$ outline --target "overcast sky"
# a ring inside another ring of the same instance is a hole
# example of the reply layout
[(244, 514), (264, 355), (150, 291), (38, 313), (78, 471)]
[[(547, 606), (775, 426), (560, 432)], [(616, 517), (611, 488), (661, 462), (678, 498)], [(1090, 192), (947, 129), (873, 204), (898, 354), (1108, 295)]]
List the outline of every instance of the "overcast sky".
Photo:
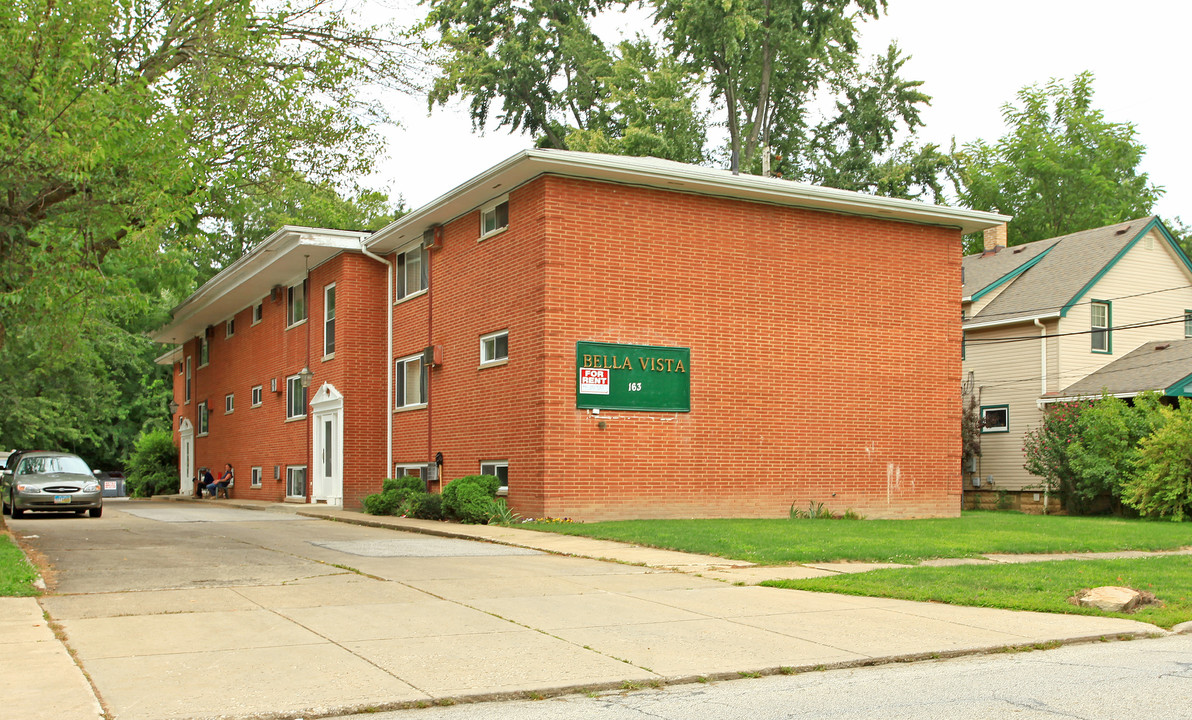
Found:
[[(1188, 78), (1192, 67), (1187, 36), (1192, 29), (1192, 3), (1187, 0), (1135, 0), (1131, 3), (1096, 0), (999, 0), (990, 4), (958, 0), (890, 0), (887, 16), (863, 25), (864, 55), (878, 54), (894, 39), (912, 58), (905, 68), (905, 77), (925, 80), (924, 90), (934, 99), (923, 115), (926, 125), (920, 136), (947, 147), (954, 136), (959, 143), (981, 138), (993, 141), (1005, 133), (1000, 109), (1021, 87), (1057, 77), (1067, 80), (1086, 68), (1096, 75), (1094, 103), (1110, 121), (1134, 123), (1147, 152), (1142, 164), (1151, 181), (1167, 190), (1155, 209), (1164, 219), (1182, 215), (1185, 222), (1192, 223), (1192, 156), (1187, 138), (1190, 131)], [(475, 135), (464, 111), (439, 109), (427, 116), (425, 100), (395, 96), (388, 102), (404, 127), (384, 130), (390, 153), (371, 182), (405, 198), (408, 207), (417, 208), (532, 143), (530, 137), (492, 130)], [(623, 28), (635, 21), (617, 20)]]

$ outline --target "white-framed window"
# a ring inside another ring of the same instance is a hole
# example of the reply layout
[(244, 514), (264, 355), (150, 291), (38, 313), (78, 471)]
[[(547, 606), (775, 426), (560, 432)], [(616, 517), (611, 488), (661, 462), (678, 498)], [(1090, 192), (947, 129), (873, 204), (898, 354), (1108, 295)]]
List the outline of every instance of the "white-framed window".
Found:
[(209, 424), (207, 401), (203, 401), (198, 404), (197, 409), (197, 435), (204, 436), (208, 434)]
[(307, 319), (307, 315), (305, 281), (300, 282), (287, 288), (287, 327), (291, 327)]
[(324, 292), (324, 356), (329, 356), (334, 354), (335, 350), (335, 333), (336, 299), (335, 284), (333, 283), (325, 287)]
[(233, 317), (225, 321), (225, 338), (230, 338), (234, 336), (235, 332), (235, 318)]
[(1186, 338), (1192, 337), (1192, 310), (1185, 309), (1184, 316), (1184, 332)]
[(307, 396), (307, 388), (303, 387), (299, 376), (295, 375), (287, 378), (287, 419), (301, 418), (306, 416)]
[(506, 361), (508, 357), (508, 331), (504, 330), (480, 337), (480, 364), (484, 365)]
[(982, 433), (1005, 433), (1009, 432), (1008, 405), (992, 405), (990, 406), (981, 406), (980, 413), (982, 425), (981, 430)]
[(422, 292), (427, 288), (428, 282), (426, 250), (419, 244), (397, 254), (395, 265), (396, 285), (395, 299), (400, 300)]
[(234, 410), (234, 394), (227, 394), (225, 397), (225, 414), (231, 414)]
[(499, 491), (508, 492), (508, 482), (507, 478), (508, 470), (508, 461), (500, 460), (493, 460), (491, 461), (482, 461), (480, 464), (480, 474), (485, 475), (492, 475), (498, 477), (501, 483)]
[(262, 467), (251, 467), (251, 486), (259, 488), (262, 484)]
[(496, 200), (490, 204), (483, 207), (480, 214), (480, 239), (482, 240), (507, 228), (509, 223), (508, 201), (507, 196)]
[(203, 368), (209, 364), (209, 343), (206, 337), (199, 337), (199, 342), (198, 353), (199, 357), (198, 362), (198, 367)]
[(1111, 326), (1112, 320), (1111, 305), (1109, 301), (1099, 301), (1095, 300), (1090, 302), (1090, 309), (1091, 351), (1099, 353), (1112, 353), (1111, 336)]
[(253, 306), (252, 317), (252, 324), (255, 325), (261, 323), (263, 316), (263, 300)]
[(251, 388), (251, 407), (257, 407), (262, 404), (263, 394), (263, 388), (260, 384)]
[(395, 392), (394, 405), (395, 409), (418, 407), (426, 404), (427, 373), (422, 354), (402, 358), (395, 361)]
[(188, 355), (185, 359), (185, 373), (184, 404), (190, 404), (192, 397), (192, 379), (193, 375), (192, 370), (192, 357)]
[(286, 471), (286, 496), (289, 498), (305, 498), (306, 492), (306, 466), (287, 466)]

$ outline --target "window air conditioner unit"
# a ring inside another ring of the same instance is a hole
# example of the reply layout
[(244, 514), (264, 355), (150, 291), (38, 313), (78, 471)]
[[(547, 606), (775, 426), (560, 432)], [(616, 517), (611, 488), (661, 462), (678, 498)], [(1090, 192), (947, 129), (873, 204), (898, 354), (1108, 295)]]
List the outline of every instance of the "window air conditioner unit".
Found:
[(426, 249), (438, 249), (442, 247), (443, 235), (443, 230), (442, 226), (436, 225), (428, 228), (423, 232), (422, 246)]
[(276, 285), (271, 288), (270, 294), (270, 298), (273, 302), (277, 302), (281, 300), (282, 294), (282, 285)]
[(425, 348), (423, 352), (423, 361), (426, 366), (431, 367), (436, 367), (442, 364), (442, 349), (441, 345), (432, 345)]

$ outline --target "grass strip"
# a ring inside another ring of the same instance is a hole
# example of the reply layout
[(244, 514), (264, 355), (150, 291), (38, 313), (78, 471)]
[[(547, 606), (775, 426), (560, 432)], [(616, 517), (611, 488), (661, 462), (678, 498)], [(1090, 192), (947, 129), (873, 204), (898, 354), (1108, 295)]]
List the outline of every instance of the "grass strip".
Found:
[[(1128, 618), (1168, 628), (1192, 618), (1192, 556), (1170, 556), (1134, 559), (1092, 560), (1068, 560), (1033, 563), (892, 569), (800, 580), (778, 580), (761, 583), (767, 586), (792, 589), (1019, 610)], [(1106, 585), (1123, 586), (1152, 593), (1163, 605), (1145, 607), (1131, 614), (1109, 613), (1070, 604), (1067, 599), (1082, 589)]]
[(32, 585), (38, 576), (37, 570), (30, 565), (21, 549), (5, 534), (0, 534), (0, 597), (23, 597), (39, 595), (39, 591)]
[(817, 520), (761, 519), (641, 520), (588, 523), (528, 523), (517, 527), (564, 534), (597, 538), (768, 564), (823, 562), (839, 560), (914, 563), (928, 558), (973, 557), (990, 553), (1059, 553), (1128, 550), (1165, 550), (1192, 546), (1192, 522), (1178, 523), (1107, 517), (1042, 516), (1008, 512), (966, 511), (958, 518), (910, 520)]

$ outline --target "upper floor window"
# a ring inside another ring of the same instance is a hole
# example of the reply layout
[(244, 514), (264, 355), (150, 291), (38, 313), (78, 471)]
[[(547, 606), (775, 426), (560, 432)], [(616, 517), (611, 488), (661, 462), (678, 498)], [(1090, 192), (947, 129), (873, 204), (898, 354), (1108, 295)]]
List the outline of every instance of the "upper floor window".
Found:
[(335, 285), (331, 284), (325, 288), (324, 309), (324, 356), (328, 356), (334, 354), (335, 350), (335, 333), (336, 299)]
[(251, 387), (251, 406), (256, 407), (262, 405), (263, 389), (261, 385)]
[(208, 407), (207, 402), (203, 401), (198, 404), (197, 409), (197, 434), (201, 436), (207, 435), (209, 426)]
[(184, 395), (184, 403), (191, 403), (192, 389), (192, 358), (188, 355), (185, 359), (185, 372)]
[(307, 388), (303, 387), (299, 376), (295, 375), (287, 378), (287, 419), (306, 417), (307, 398)]
[(1186, 309), (1184, 317), (1184, 333), (1186, 338), (1192, 337), (1192, 310)]
[(263, 301), (253, 306), (252, 317), (252, 324), (254, 325), (260, 323), (263, 317)]
[(305, 281), (289, 287), (287, 291), (287, 326), (292, 326), (307, 319), (307, 312), (305, 290)]
[(225, 338), (230, 338), (234, 336), (235, 332), (235, 317), (228, 319), (225, 323)]
[(422, 354), (395, 360), (395, 392), (394, 405), (395, 409), (420, 406), (426, 403), (427, 374)]
[(480, 363), (483, 365), (507, 360), (508, 356), (508, 330), (482, 336), (480, 339)]
[(1111, 353), (1111, 304), (1107, 301), (1092, 301), (1090, 305), (1091, 327), (1091, 348), (1093, 352)]
[(199, 337), (199, 352), (198, 367), (203, 367), (209, 364), (209, 343), (206, 337)]
[(420, 244), (398, 254), (395, 267), (396, 277), (396, 299), (401, 299), (425, 290), (427, 286), (427, 273), (426, 252)]
[(481, 209), (481, 239), (505, 229), (509, 225), (508, 200), (503, 199)]
[(227, 394), (225, 397), (225, 414), (231, 414), (234, 410), (234, 394)]

